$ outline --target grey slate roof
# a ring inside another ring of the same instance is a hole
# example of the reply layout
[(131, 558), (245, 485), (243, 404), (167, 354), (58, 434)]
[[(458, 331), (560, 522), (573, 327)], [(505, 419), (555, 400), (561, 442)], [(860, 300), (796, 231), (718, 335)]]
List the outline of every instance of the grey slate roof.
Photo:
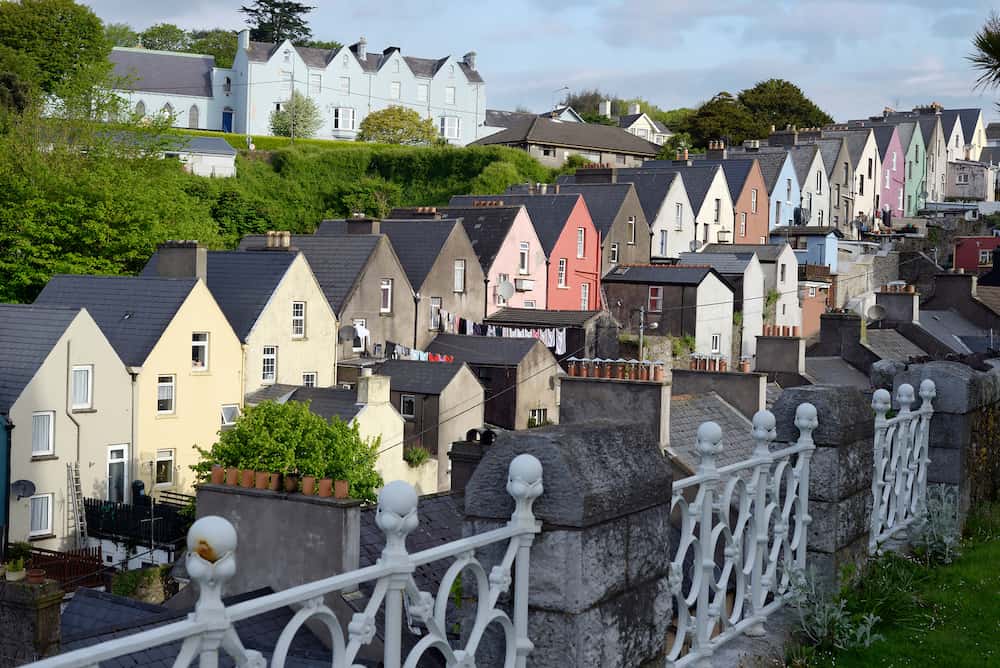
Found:
[(583, 196), (595, 226), (604, 238), (608, 235), (629, 193), (635, 187), (630, 183), (619, 183), (615, 184), (572, 184), (560, 185), (560, 193), (578, 194)]
[(582, 196), (575, 194), (551, 194), (525, 195), (506, 194), (502, 195), (482, 196), (461, 195), (452, 197), (450, 206), (471, 207), (478, 201), (502, 201), (504, 205), (523, 205), (527, 211), (546, 256), (550, 255), (558, 239), (566, 225), (569, 217)]
[[(685, 165), (677, 166), (665, 166), (662, 170), (659, 166), (617, 170), (618, 181), (629, 181), (630, 177), (651, 172), (656, 173), (678, 173), (681, 177), (693, 210), (697, 213), (701, 208), (717, 172), (722, 168), (718, 165), (712, 164), (689, 166)], [(653, 219), (647, 214), (647, 219)]]
[(196, 284), (196, 279), (182, 279), (71, 275), (57, 275), (52, 277), (34, 302), (39, 305), (67, 306), (87, 309), (125, 364), (129, 366), (141, 366)]
[(954, 128), (956, 121), (958, 121), (960, 117), (959, 110), (951, 109), (943, 109), (941, 112), (941, 118), (945, 141), (947, 142)]
[(851, 160), (855, 169), (859, 166), (865, 146), (866, 146), (871, 128), (831, 131), (823, 131), (824, 138), (845, 138), (847, 142), (848, 151)]
[(828, 178), (833, 178), (833, 175), (838, 166), (838, 159), (843, 142), (843, 138), (828, 138), (826, 139), (813, 139), (807, 140), (809, 144), (816, 145), (819, 149), (822, 156), (824, 165)]
[(919, 317), (920, 325), (942, 343), (958, 353), (970, 353), (974, 350), (961, 339), (965, 337), (982, 338), (987, 332), (961, 316), (958, 312), (951, 309), (945, 310), (925, 310), (921, 309)]
[(400, 360), (387, 360), (379, 369), (378, 374), (390, 377), (390, 386), (393, 391), (411, 392), (419, 394), (436, 395), (441, 394), (461, 370), (465, 364), (457, 363), (429, 362), (398, 359)]
[[(114, 47), (109, 56), (115, 76), (127, 78), (132, 90), (177, 95), (213, 97), (212, 72), (215, 62), (213, 56), (128, 48)], [(186, 113), (186, 109), (179, 109), (177, 111)]]
[(471, 365), (515, 366), (520, 363), (536, 344), (540, 344), (539, 340), (534, 338), (522, 338), (470, 336), (447, 334), (438, 334), (425, 351), (432, 353), (453, 355), (458, 362), (465, 362)]
[(762, 244), (758, 245), (750, 244), (723, 244), (716, 243), (705, 245), (703, 253), (756, 253), (759, 261), (763, 263), (771, 263), (776, 262), (786, 244)]
[(744, 185), (753, 167), (753, 158), (746, 159), (705, 160), (705, 164), (717, 164), (721, 166), (726, 177), (731, 197), (734, 202), (738, 199), (744, 187)]
[(866, 392), (871, 391), (871, 384), (867, 376), (840, 357), (811, 357), (807, 356), (805, 360), (806, 374), (818, 384), (855, 387)]
[[(378, 235), (359, 235), (336, 236), (312, 235), (293, 235), (291, 245), (305, 256), (333, 310), (339, 317), (347, 298), (376, 249), (382, 237)], [(245, 236), (240, 242), (239, 249), (244, 250), (264, 247), (266, 238), (262, 235)]]
[(46, 307), (37, 305), (0, 304), (0, 414), (6, 414), (35, 374), (67, 328), (79, 313), (77, 308)]
[(381, 220), (379, 231), (388, 237), (403, 267), (412, 286), (418, 291), (427, 278), (445, 243), (459, 223), (455, 219), (436, 220)]
[(632, 155), (653, 157), (661, 150), (659, 146), (619, 128), (597, 124), (563, 122), (546, 118), (534, 117), (529, 119), (512, 119), (505, 129), (472, 143), (480, 145), (504, 145), (535, 144), (561, 146), (570, 148), (589, 149)]
[(895, 124), (899, 137), (901, 146), (904, 154), (907, 152), (917, 126), (916, 122), (903, 122)]
[(647, 170), (637, 171), (631, 170), (627, 173), (621, 173), (620, 169), (617, 177), (618, 181), (631, 183), (635, 186), (638, 197), (647, 221), (654, 221), (671, 187), (676, 179), (684, 180), (677, 170)]
[(220, 137), (214, 137), (182, 135), (168, 146), (168, 150), (172, 150), (209, 155), (236, 156), (238, 152), (226, 140)]
[(746, 152), (746, 157), (753, 157), (757, 159), (760, 165), (763, 176), (770, 194), (775, 190), (779, 176), (787, 158), (788, 154), (784, 148), (777, 150), (770, 150)]
[(896, 130), (895, 126), (883, 124), (872, 126), (881, 161), (886, 161), (887, 152), (891, 142), (893, 134)]
[(277, 403), (285, 403), (289, 401), (308, 402), (311, 412), (328, 420), (336, 416), (347, 423), (354, 418), (363, 406), (357, 403), (357, 390), (337, 387), (322, 388), (275, 384), (260, 389), (248, 395), (245, 401), (252, 406), (265, 401), (273, 401)]
[(277, 403), (284, 403), (291, 398), (294, 393), (300, 386), (277, 383), (265, 386), (247, 395), (246, 400), (247, 405), (255, 405), (267, 401), (273, 401)]
[(438, 208), (438, 211), (451, 218), (460, 218), (464, 229), (472, 244), (484, 272), (488, 271), (508, 234), (521, 206), (485, 207), (469, 207), (456, 207)]
[[(253, 326), (298, 254), (290, 252), (212, 251), (207, 254), (207, 285), (239, 339), (245, 343)], [(159, 258), (158, 251), (150, 259), (140, 274), (145, 277), (156, 277)]]
[(673, 285), (699, 285), (709, 273), (718, 273), (710, 267), (700, 267), (669, 265), (619, 265), (611, 270), (603, 277), (602, 282), (607, 283), (627, 283)]
[(837, 228), (828, 226), (789, 226), (776, 226), (770, 232), (771, 236), (801, 237), (818, 236), (826, 236), (833, 234), (839, 238), (843, 237), (842, 231)]
[(582, 327), (595, 317), (601, 315), (604, 311), (550, 310), (506, 307), (499, 310), (490, 316), (486, 318), (484, 322), (492, 324), (517, 326), (532, 325), (539, 327)]
[(801, 187), (807, 183), (812, 183), (808, 180), (811, 178), (810, 169), (819, 147), (812, 144), (807, 144), (788, 147), (788, 152), (791, 157), (794, 169)]
[(884, 360), (908, 361), (912, 357), (923, 357), (927, 355), (925, 351), (894, 329), (867, 329), (867, 347)]
[(917, 120), (919, 126), (924, 140), (925, 147), (930, 146), (933, 138), (934, 132), (937, 126), (938, 117), (922, 117)]
[(536, 115), (529, 112), (524, 112), (488, 109), (485, 111), (485, 126), (492, 127), (508, 127), (516, 121), (525, 122)]
[(703, 265), (709, 265), (721, 274), (726, 275), (737, 275), (742, 276), (753, 257), (753, 253), (739, 253), (703, 252), (699, 253), (688, 252), (680, 254), (679, 266)]
[(675, 395), (671, 398), (670, 411), (670, 452), (674, 454), (686, 468), (693, 471), (701, 461), (696, 449), (697, 431), (702, 423), (710, 421), (716, 422), (722, 429), (722, 451), (716, 460), (719, 467), (744, 461), (750, 457), (754, 446), (751, 436), (751, 423), (745, 416), (714, 392), (704, 394), (692, 395)]

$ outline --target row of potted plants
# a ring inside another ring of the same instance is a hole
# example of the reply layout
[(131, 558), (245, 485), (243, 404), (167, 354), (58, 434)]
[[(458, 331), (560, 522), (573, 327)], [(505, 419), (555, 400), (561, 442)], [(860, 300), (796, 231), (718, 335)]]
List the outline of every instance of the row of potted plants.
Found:
[(44, 584), (46, 573), (45, 569), (26, 569), (24, 560), (21, 558), (16, 558), (9, 561), (2, 567), (4, 579), (11, 582), (26, 580), (28, 584)]
[(324, 478), (318, 479), (314, 476), (301, 476), (297, 473), (281, 473), (235, 468), (225, 468), (220, 465), (212, 465), (210, 481), (214, 484), (275, 491), (283, 490), (287, 494), (301, 493), (308, 496), (317, 495), (324, 498), (332, 497), (339, 499), (349, 498), (350, 488), (349, 481), (340, 479)]

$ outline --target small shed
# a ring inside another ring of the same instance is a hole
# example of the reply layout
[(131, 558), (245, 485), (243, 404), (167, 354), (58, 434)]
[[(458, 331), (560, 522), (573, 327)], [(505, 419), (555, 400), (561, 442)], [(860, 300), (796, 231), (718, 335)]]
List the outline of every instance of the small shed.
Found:
[(516, 330), (565, 330), (565, 341), (556, 339), (558, 345), (548, 345), (549, 341), (543, 341), (561, 363), (569, 357), (588, 358), (619, 358), (618, 336), (619, 332), (619, 322), (606, 310), (585, 311), (573, 310), (544, 310), (520, 308), (503, 308), (486, 319), (484, 324)]

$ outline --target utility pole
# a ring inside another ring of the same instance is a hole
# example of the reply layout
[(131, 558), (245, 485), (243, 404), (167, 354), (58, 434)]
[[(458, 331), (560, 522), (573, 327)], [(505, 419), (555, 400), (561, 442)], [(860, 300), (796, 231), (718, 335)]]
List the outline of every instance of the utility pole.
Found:
[(294, 102), (295, 82), (295, 61), (294, 54), (292, 49), (286, 49), (283, 53), (291, 59), (292, 67), (290, 87), (289, 110), (290, 134), (290, 142), (294, 144), (294, 121), (296, 110), (296, 106)]
[(639, 356), (640, 362), (644, 361), (644, 341), (645, 319), (645, 307), (641, 305), (640, 310), (639, 339)]

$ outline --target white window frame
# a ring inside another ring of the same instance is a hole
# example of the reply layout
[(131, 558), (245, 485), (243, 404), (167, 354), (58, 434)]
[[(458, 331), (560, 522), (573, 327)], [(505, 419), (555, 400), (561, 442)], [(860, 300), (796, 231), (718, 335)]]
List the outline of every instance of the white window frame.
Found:
[(636, 242), (636, 216), (630, 216), (627, 221), (626, 225), (627, 237), (627, 243), (630, 245), (634, 245)]
[(533, 420), (536, 426), (540, 426), (546, 422), (547, 422), (547, 408), (534, 408), (529, 410), (529, 421)]
[(525, 299), (523, 308), (528, 308), (532, 309), (536, 308), (536, 301), (534, 300), (526, 300)]
[(421, 83), (417, 85), (417, 102), (427, 102), (429, 97), (429, 87), (427, 83)]
[(396, 100), (401, 99), (401, 81), (393, 81), (390, 85), (390, 98)]
[(321, 95), (323, 86), (322, 81), (322, 73), (309, 73), (308, 86), (308, 93), (310, 97), (318, 97)]
[(823, 185), (822, 187), (823, 182), (822, 178), (823, 174), (822, 170), (817, 170), (816, 175), (816, 193), (820, 195), (824, 194), (823, 193)]
[(957, 184), (962, 185), (967, 185), (969, 182), (969, 173), (958, 173), (957, 176)]
[(824, 224), (824, 211), (821, 209), (817, 211), (817, 218), (818, 226), (822, 227)]
[(439, 128), (439, 135), (447, 139), (459, 139), (461, 136), (461, 117), (450, 115), (445, 115), (440, 117)]
[[(192, 371), (200, 373), (209, 371), (210, 361), (209, 355), (210, 351), (209, 349), (210, 337), (209, 332), (200, 331), (196, 332), (192, 332), (191, 342), (192, 354)], [(195, 349), (201, 349), (203, 352), (204, 363), (201, 367), (196, 365), (193, 353)], [(195, 340), (199, 336), (203, 336), (204, 340)]]
[(590, 284), (586, 282), (581, 283), (580, 302), (581, 306), (580, 310), (585, 311), (589, 310), (589, 300)]
[(559, 258), (557, 266), (557, 284), (559, 288), (567, 288), (567, 270), (568, 262), (566, 258)]
[(675, 208), (675, 230), (679, 231), (683, 229), (683, 203), (676, 203)]
[(994, 251), (985, 249), (979, 249), (979, 266), (988, 266), (992, 265), (992, 259)]
[(791, 202), (792, 190), (792, 182), (791, 178), (786, 178), (786, 201)]
[[(306, 302), (302, 301), (292, 301), (291, 331), (291, 337), (294, 339), (304, 339), (306, 336)], [(297, 314), (297, 309), (301, 310)]]
[[(364, 350), (366, 346), (365, 338), (359, 337), (360, 346), (354, 346), (352, 341), (352, 352), (360, 352)], [(363, 327), (367, 330), (367, 319), (363, 318), (354, 318), (352, 321), (352, 326), (359, 326)]]
[(269, 344), (262, 346), (261, 382), (267, 384), (272, 384), (276, 382), (277, 372), (277, 366), (278, 346)]
[(751, 191), (751, 213), (757, 214), (758, 210), (758, 189), (754, 187)]
[(585, 252), (586, 230), (582, 227), (577, 227), (577, 258), (581, 259), (585, 257)]
[(401, 70), (400, 62), (398, 58), (393, 61), (393, 73), (399, 73)]
[(381, 279), (380, 284), (380, 301), (379, 310), (380, 314), (388, 314), (392, 313), (393, 297), (393, 279), (389, 278), (390, 279)]
[(446, 86), (445, 89), (445, 104), (450, 105), (455, 105), (456, 95), (456, 90), (454, 86)]
[[(415, 418), (415, 395), (407, 394), (400, 395), (400, 415), (405, 418)], [(405, 411), (405, 407), (408, 401), (410, 404), (410, 412)]]
[[(172, 374), (161, 374), (157, 376), (157, 415), (167, 415), (174, 414), (176, 410), (177, 399), (176, 394), (176, 375)], [(164, 387), (170, 387), (170, 408), (165, 410), (160, 408), (159, 404), (160, 400), (160, 389)]]
[[(128, 444), (109, 445), (107, 449), (106, 466), (106, 477), (105, 498), (111, 501), (111, 489), (112, 477), (110, 467), (114, 464), (121, 464), (123, 469), (123, 475), (122, 502), (127, 502), (129, 493), (129, 471)], [(121, 451), (121, 457), (114, 457), (113, 454), (117, 451)]]
[(356, 110), (352, 107), (336, 107), (333, 111), (333, 125), (334, 129), (345, 130), (356, 130)]
[(501, 295), (498, 288), (501, 283), (510, 281), (509, 275), (500, 273), (497, 277), (496, 287), (494, 288), (495, 300), (497, 306), (504, 306), (507, 304), (507, 300)]
[[(84, 410), (93, 408), (93, 375), (94, 369), (93, 365), (72, 365), (71, 376), (71, 409), (76, 410)], [(76, 375), (79, 371), (87, 373), (86, 394), (86, 400), (82, 402), (78, 402), (75, 394), (76, 386)]]
[(440, 312), (442, 307), (442, 297), (430, 297), (429, 307), (430, 305), (430, 321), (429, 330), (439, 330), (441, 323), (441, 316)]
[(518, 273), (522, 275), (527, 275), (529, 272), (530, 250), (530, 246), (529, 242), (519, 242), (519, 256)]
[[(29, 498), (29, 537), (37, 537), (53, 535), (53, 517), (54, 493), (43, 493), (34, 495)], [(32, 511), (34, 504), (44, 498), (47, 506), (46, 518), (47, 526), (37, 529), (32, 529), (31, 524), (34, 514)]]
[(659, 238), (660, 256), (667, 256), (668, 243), (669, 237), (668, 230), (662, 229), (661, 228)]
[[(155, 459), (153, 466), (153, 480), (154, 488), (170, 487), (174, 485), (176, 480), (175, 472), (176, 464), (176, 449), (168, 448), (156, 450)], [(169, 462), (169, 480), (162, 482), (158, 481), (159, 465), (162, 462)]]
[(890, 172), (889, 168), (886, 168), (885, 177), (885, 184), (884, 188), (885, 190), (889, 190), (890, 189), (891, 181)]
[(302, 387), (316, 387), (318, 379), (318, 373), (314, 371), (307, 372), (302, 372)]
[(663, 286), (648, 286), (647, 301), (647, 312), (652, 313), (658, 313), (662, 312), (663, 294)]
[(810, 286), (808, 289), (808, 296), (812, 298), (816, 296), (817, 292), (815, 287)]
[[(42, 457), (54, 455), (54, 439), (55, 417), (55, 411), (37, 411), (32, 413), (31, 446), (31, 457)], [(35, 428), (34, 423), (36, 417), (46, 417), (48, 420), (48, 444), (46, 450), (35, 450)]]
[(466, 289), (466, 260), (462, 259), (458, 259), (454, 261), (453, 276), (453, 292), (458, 293), (464, 293)]
[(612, 264), (617, 264), (619, 261), (619, 246), (617, 243), (613, 243), (610, 245), (609, 256), (609, 262)]
[(711, 336), (711, 353), (721, 353), (721, 334), (717, 333), (713, 333)]
[(747, 229), (747, 212), (741, 212), (740, 217), (740, 236), (745, 238)]
[(721, 210), (722, 210), (720, 198), (714, 198), (714, 217), (713, 222), (718, 223), (721, 221)]
[[(241, 413), (239, 404), (223, 404), (220, 408), (220, 418), (221, 426), (226, 427), (235, 425), (236, 421), (239, 417)], [(231, 420), (227, 422), (226, 415), (227, 409), (235, 409), (235, 413), (233, 415)]]
[(344, 94), (350, 94), (351, 88), (350, 81), (351, 83), (351, 78), (348, 76), (340, 76), (338, 84), (339, 91)]

